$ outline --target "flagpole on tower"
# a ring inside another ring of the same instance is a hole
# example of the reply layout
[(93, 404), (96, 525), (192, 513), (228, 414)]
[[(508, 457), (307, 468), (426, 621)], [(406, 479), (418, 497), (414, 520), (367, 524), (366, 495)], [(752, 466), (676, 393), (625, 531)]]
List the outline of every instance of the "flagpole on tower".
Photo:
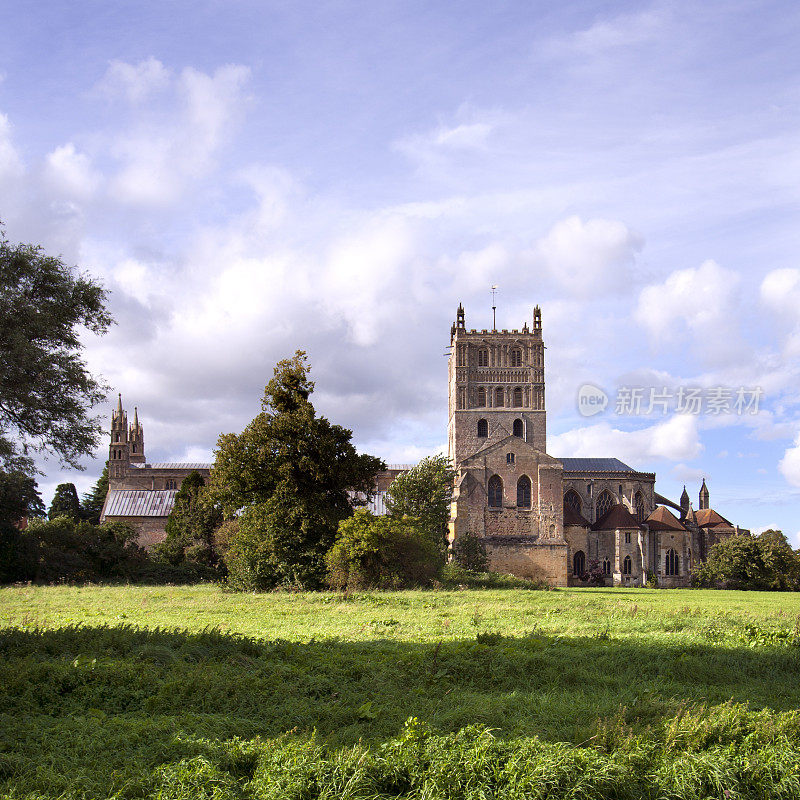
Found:
[(493, 306), (492, 304), (493, 318), (493, 331), (496, 331), (496, 303), (495, 296), (498, 289), (498, 285), (492, 285), (491, 289)]

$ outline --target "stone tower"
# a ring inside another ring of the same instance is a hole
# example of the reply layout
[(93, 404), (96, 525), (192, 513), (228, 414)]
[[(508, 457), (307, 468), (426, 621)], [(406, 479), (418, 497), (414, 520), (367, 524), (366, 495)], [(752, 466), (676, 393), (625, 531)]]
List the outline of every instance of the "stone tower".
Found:
[(459, 304), (455, 323), (451, 327), (451, 351), (449, 361), (449, 409), (448, 442), (449, 455), (455, 466), (486, 444), (515, 434), (543, 453), (546, 449), (546, 423), (544, 369), (544, 347), (542, 337), (541, 311), (538, 306), (534, 309), (532, 330), (525, 322), (521, 330), (466, 330), (464, 308)]
[(120, 393), (117, 408), (112, 412), (111, 423), (111, 439), (109, 447), (109, 477), (114, 478), (123, 478), (129, 473), (131, 464), (145, 463), (143, 428), (138, 419), (138, 409), (135, 409), (134, 422), (129, 429), (127, 419), (127, 413), (124, 411)]
[(484, 542), (491, 569), (560, 585), (567, 585), (567, 548), (563, 526), (563, 464), (546, 453), (546, 431), (544, 377), (544, 349), (540, 308), (534, 309), (531, 329), (526, 322), (520, 330), (466, 330), (464, 308), (459, 305), (455, 322), (451, 328), (451, 349), (449, 361), (449, 454), (456, 472), (448, 536), (454, 545), (464, 536), (476, 536)]

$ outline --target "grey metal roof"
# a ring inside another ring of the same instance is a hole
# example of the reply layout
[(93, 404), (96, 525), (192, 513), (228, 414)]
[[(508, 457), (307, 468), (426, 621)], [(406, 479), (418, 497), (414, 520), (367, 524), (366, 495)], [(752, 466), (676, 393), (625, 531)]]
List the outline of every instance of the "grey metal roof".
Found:
[(104, 517), (115, 516), (164, 517), (168, 516), (174, 504), (175, 496), (178, 490), (109, 490), (105, 506)]
[(559, 458), (563, 465), (565, 472), (639, 472), (615, 458)]
[(213, 465), (209, 463), (192, 462), (188, 463), (184, 462), (163, 462), (159, 463), (144, 463), (146, 464), (136, 463), (129, 465), (135, 468), (164, 469), (177, 469), (200, 470), (211, 470)]

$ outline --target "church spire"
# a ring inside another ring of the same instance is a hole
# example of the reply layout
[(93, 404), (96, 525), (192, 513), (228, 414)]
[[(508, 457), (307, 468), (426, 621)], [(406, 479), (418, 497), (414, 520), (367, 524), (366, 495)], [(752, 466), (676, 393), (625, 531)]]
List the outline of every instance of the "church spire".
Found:
[(134, 411), (134, 416), (133, 425), (136, 430), (138, 430), (139, 426), (138, 415), (138, 407), (135, 406)]
[(123, 412), (123, 406), (121, 398), (121, 393), (118, 393), (118, 401), (117, 412), (120, 417), (122, 416)]
[(699, 494), (699, 509), (709, 509), (709, 491), (706, 485), (704, 477), (702, 484)]
[(690, 498), (686, 489), (685, 484), (680, 499), (680, 505), (682, 514), (682, 518), (686, 518), (686, 517), (691, 506)]

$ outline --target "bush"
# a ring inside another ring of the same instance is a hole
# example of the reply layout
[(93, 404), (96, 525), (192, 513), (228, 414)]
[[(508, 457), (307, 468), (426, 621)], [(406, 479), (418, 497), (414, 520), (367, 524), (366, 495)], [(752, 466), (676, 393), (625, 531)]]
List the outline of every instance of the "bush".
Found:
[(482, 539), (472, 532), (467, 532), (456, 539), (453, 545), (453, 560), (463, 569), (475, 572), (487, 572), (489, 564), (486, 548)]
[(368, 588), (393, 589), (430, 584), (436, 576), (439, 566), (439, 549), (414, 518), (398, 519), (386, 516), (375, 516), (361, 508), (350, 518), (341, 522), (337, 539), (326, 558), (328, 584), (335, 589), (359, 590)]
[(798, 590), (800, 586), (800, 559), (788, 543), (785, 536), (779, 531), (768, 530), (756, 537), (746, 535), (734, 536), (711, 547), (706, 561), (693, 573), (693, 581), (695, 585), (704, 587), (753, 590)]

